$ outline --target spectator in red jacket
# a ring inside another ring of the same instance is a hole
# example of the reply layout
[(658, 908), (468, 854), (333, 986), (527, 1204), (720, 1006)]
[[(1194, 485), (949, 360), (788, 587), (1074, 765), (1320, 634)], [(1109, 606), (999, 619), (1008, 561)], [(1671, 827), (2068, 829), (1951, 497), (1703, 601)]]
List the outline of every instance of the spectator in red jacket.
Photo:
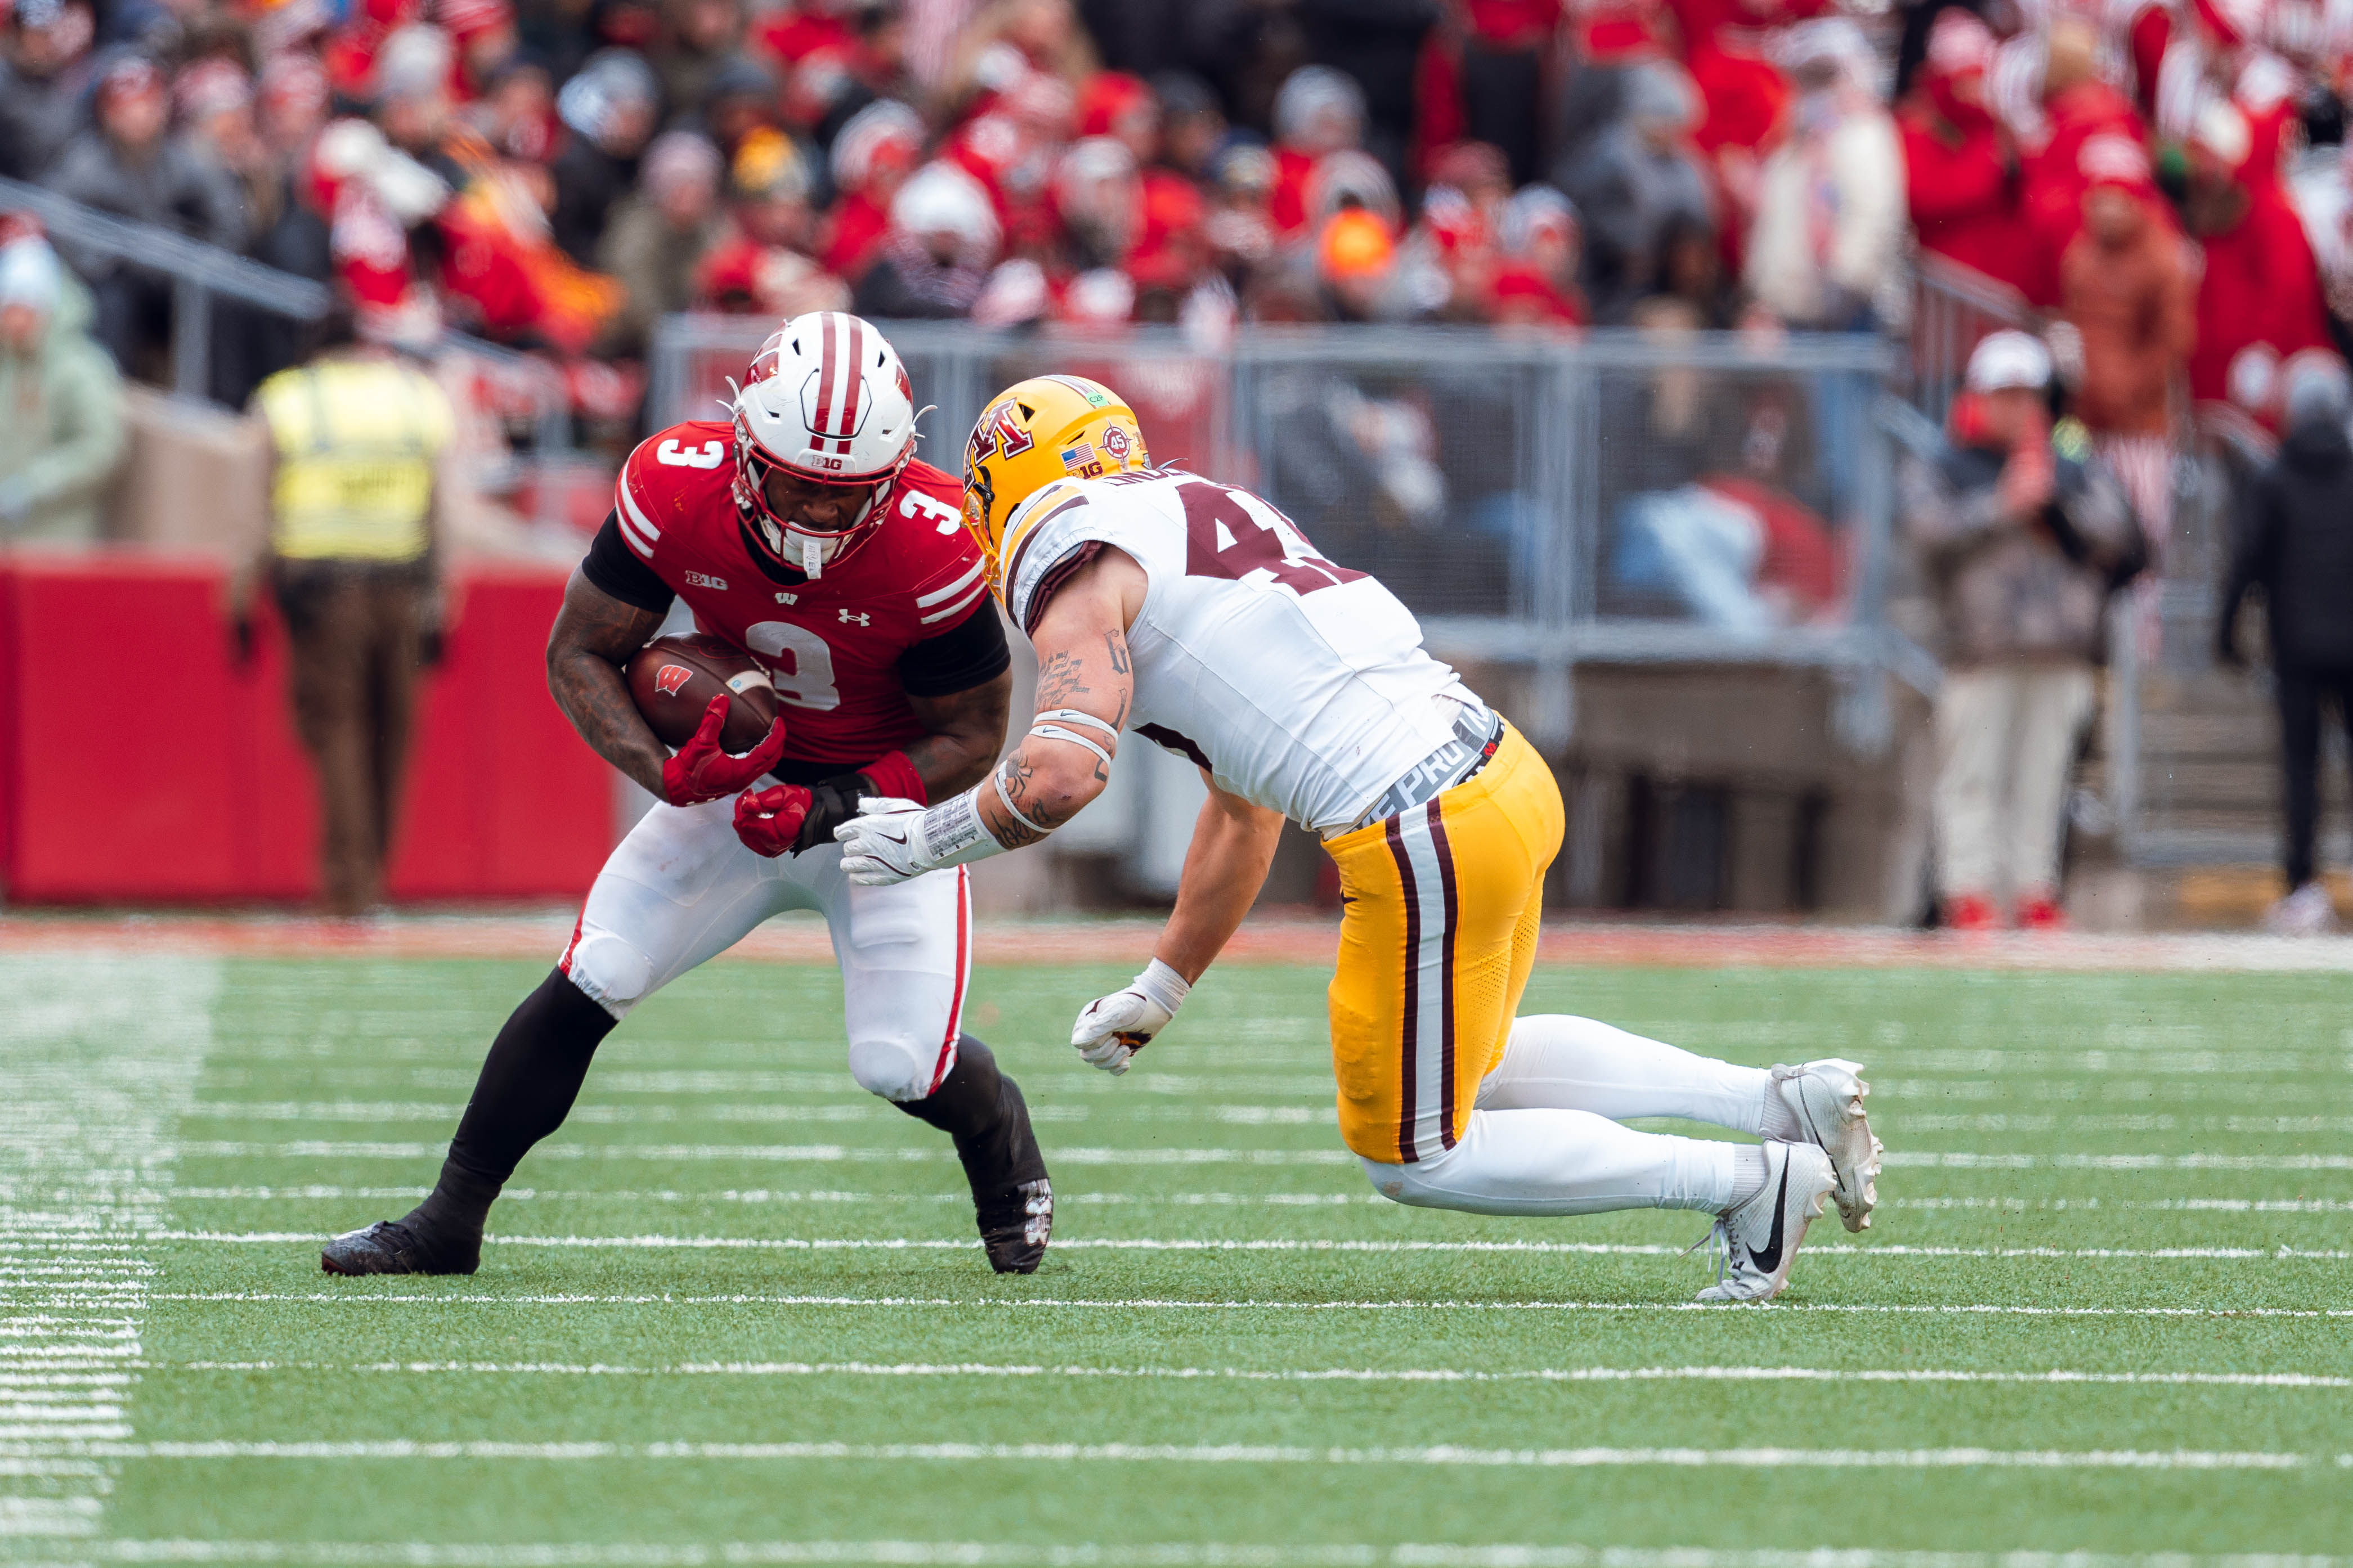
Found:
[(2036, 286), (2032, 236), (2021, 208), (2017, 163), (2006, 132), (1985, 106), (1983, 82), (1995, 48), (1991, 32), (1974, 15), (1948, 8), (1935, 22), (1915, 91), (1899, 110), (1910, 214), (1921, 248), (2030, 294)]
[(1304, 233), (1310, 224), (1309, 190), (1317, 163), (1330, 153), (1361, 147), (1365, 118), (1364, 93), (1350, 78), (1330, 68), (1309, 65), (1287, 77), (1274, 104), (1275, 177), (1268, 209), (1278, 240), (1288, 242)]
[(818, 253), (828, 271), (851, 280), (862, 275), (889, 228), (890, 201), (921, 161), (926, 137), (924, 123), (915, 110), (901, 101), (884, 99), (868, 105), (847, 121), (832, 143), (828, 164), (839, 199), (827, 223)]
[(2090, 25), (2074, 16), (2054, 16), (2046, 39), (2046, 60), (2042, 107), (2049, 124), (2042, 147), (2022, 161), (2022, 208), (2035, 236), (2036, 282), (2026, 291), (2037, 306), (2055, 306), (2059, 299), (2058, 262), (2082, 226), (2085, 182), (2081, 164), (2082, 149), (2093, 137), (2116, 134), (2145, 143), (2147, 131), (2129, 101), (2099, 75), (2096, 63), (2097, 37)]
[(2243, 119), (2231, 103), (2211, 99), (2196, 123), (2189, 148), (2189, 226), (2205, 252), (2197, 303), (2197, 342), (2188, 367), (2191, 394), (2205, 414), (2227, 407), (2276, 429), (2276, 380), (2279, 364), (2302, 350), (2332, 347), (2316, 265), (2300, 221), (2277, 180), (2251, 178), (2252, 139)]

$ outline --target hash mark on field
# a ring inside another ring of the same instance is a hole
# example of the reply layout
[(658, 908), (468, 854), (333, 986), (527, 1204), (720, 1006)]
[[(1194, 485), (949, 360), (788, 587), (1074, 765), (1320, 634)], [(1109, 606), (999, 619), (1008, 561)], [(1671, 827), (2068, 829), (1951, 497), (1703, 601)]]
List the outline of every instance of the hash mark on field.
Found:
[(691, 1362), (659, 1367), (555, 1363), (433, 1362), (396, 1363), (146, 1361), (136, 1363), (141, 1370), (221, 1373), (325, 1372), (407, 1374), (812, 1377), (819, 1376), (1050, 1378), (1390, 1384), (1773, 1382), (2218, 1386), (2306, 1390), (2353, 1389), (2353, 1377), (2296, 1373), (2108, 1373), (2061, 1370), (2023, 1372), (1910, 1369), (1849, 1369), (1779, 1366), (1587, 1367), (1490, 1371), (1472, 1369), (1277, 1369), (909, 1363)]
[[(1508, 1240), (1212, 1239), (1078, 1238), (1056, 1242), (1055, 1249), (1154, 1252), (1315, 1252), (1383, 1254), (1517, 1254), (1677, 1258), (1689, 1249), (1666, 1245)], [(2274, 1261), (2353, 1261), (2353, 1250), (2332, 1249), (2198, 1247), (2152, 1248), (1965, 1247), (1886, 1244), (1871, 1246), (1822, 1244), (1810, 1250), (1808, 1257), (1832, 1258)], [(724, 1237), (489, 1235), (483, 1239), (493, 1245), (566, 1248), (638, 1249), (835, 1251), (976, 1250), (978, 1238), (797, 1238)], [(152, 1240), (242, 1245), (317, 1244), (329, 1238), (315, 1232), (156, 1231)]]
[[(154, 1292), (150, 1300), (190, 1302), (301, 1303), (336, 1305), (758, 1305), (824, 1308), (1168, 1310), (1381, 1311), (1400, 1310), (1725, 1312), (1734, 1309), (1692, 1301), (1479, 1300), (1449, 1299), (1331, 1300), (1034, 1298), (868, 1297), (739, 1293), (692, 1295), (667, 1293), (396, 1294), (355, 1290), (342, 1292)], [(2123, 1318), (2332, 1320), (2353, 1318), (2353, 1308), (2063, 1307), (2000, 1304), (1903, 1304), (1776, 1301), (1737, 1309), (1754, 1312)]]
[(268, 1459), (327, 1460), (507, 1459), (561, 1462), (614, 1460), (938, 1462), (1271, 1464), (1356, 1467), (1794, 1468), (1968, 1468), (2293, 1471), (2325, 1466), (2353, 1468), (2353, 1455), (2316, 1456), (2295, 1452), (2180, 1450), (2002, 1450), (1975, 1447), (1866, 1449), (1639, 1447), (1482, 1448), (1448, 1445), (1357, 1448), (1257, 1444), (1189, 1445), (1024, 1443), (663, 1442), (633, 1444), (609, 1442), (353, 1440), (282, 1442), (220, 1439), (194, 1441), (29, 1443), (19, 1445), (28, 1458), (214, 1460)]

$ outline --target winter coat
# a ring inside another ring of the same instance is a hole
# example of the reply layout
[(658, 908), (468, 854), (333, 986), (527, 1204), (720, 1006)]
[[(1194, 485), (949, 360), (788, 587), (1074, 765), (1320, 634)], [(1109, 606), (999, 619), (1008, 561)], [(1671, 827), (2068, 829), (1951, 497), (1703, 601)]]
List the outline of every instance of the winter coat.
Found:
[[(242, 250), (246, 240), (243, 197), (229, 175), (182, 142), (169, 139), (158, 144), (145, 160), (134, 163), (122, 159), (114, 144), (100, 133), (90, 131), (72, 140), (43, 182), (61, 195), (121, 217), (167, 227), (227, 249)], [(88, 264), (77, 257), (77, 268), (86, 276), (110, 276), (120, 264), (109, 262)]]
[(1899, 116), (1909, 212), (1921, 247), (2029, 294), (2036, 286), (2035, 237), (2023, 214), (2015, 167), (2005, 158), (1996, 128), (1990, 119), (1963, 127), (1916, 106)]
[(2274, 668), (2337, 670), (2353, 669), (2353, 442), (2340, 425), (2315, 424), (2295, 426), (2284, 441), (2276, 460), (2257, 478), (2221, 605), (2217, 633), (2227, 641), (2241, 602), (2253, 586), (2263, 590)]
[(1898, 474), (1899, 514), (1937, 590), (1947, 661), (1959, 666), (2031, 660), (2095, 660), (2103, 651), (2105, 606), (2110, 595), (2146, 565), (2147, 549), (2141, 528), (2118, 482), (2092, 455), (2083, 428), (2069, 421), (2053, 433), (2054, 499), (2031, 518), (2013, 517), (2002, 504), (1998, 485), (2009, 454), (2001, 449), (1952, 445), (1936, 461), (1908, 460)]
[(703, 259), (726, 236), (726, 220), (716, 213), (692, 230), (680, 231), (650, 202), (634, 196), (615, 206), (596, 253), (597, 269), (617, 279), (627, 289), (627, 303), (607, 331), (606, 346), (617, 353), (642, 353), (650, 342), (653, 328), (660, 316), (690, 310), (695, 302), (697, 272)]
[(602, 149), (586, 136), (573, 136), (549, 167), (556, 196), (549, 225), (554, 241), (573, 260), (584, 267), (592, 266), (612, 207), (631, 193), (637, 179), (638, 160), (618, 158)]
[(2168, 394), (2174, 374), (2189, 359), (2197, 337), (2194, 288), (2179, 236), (2153, 211), (2132, 243), (2111, 249), (2083, 233), (2069, 246), (2062, 264), (2063, 313), (2077, 329), (2083, 341), (2084, 375), (2076, 395), (2074, 410), (2091, 430), (2103, 435), (2164, 435), (2168, 429)]
[(46, 174), (79, 123), (89, 73), (87, 64), (79, 64), (57, 75), (46, 78), (25, 75), (5, 61), (0, 61), (0, 175), (35, 182)]
[(1866, 310), (1881, 325), (1901, 325), (1908, 319), (1909, 280), (1905, 261), (1907, 211), (1904, 156), (1892, 118), (1875, 106), (1859, 100), (1815, 107), (1801, 101), (1797, 131), (1767, 158), (1761, 173), (1756, 221), (1748, 237), (1745, 279), (1757, 302), (1791, 325), (1842, 329), (1862, 324)]
[[(124, 400), (121, 380), (111, 357), (83, 330), (90, 310), (86, 295), (75, 285), (64, 296), (32, 355), (21, 357), (0, 347), (0, 536), (58, 542), (90, 542), (99, 536), (99, 499), (125, 452)], [(24, 514), (13, 522), (6, 517), (21, 500)]]
[[(2246, 213), (2229, 230), (2203, 237), (2203, 270), (2197, 295), (2197, 340), (2188, 368), (2192, 397), (2200, 402), (2232, 400), (2232, 366), (2246, 350), (2262, 344), (2277, 362), (2306, 348), (2333, 348), (2316, 263), (2300, 221), (2280, 189), (2274, 184), (2251, 191)], [(2255, 378), (2254, 391), (2268, 393), (2268, 382)]]
[(1680, 149), (1661, 150), (1647, 142), (1630, 121), (1620, 121), (1561, 170), (1562, 187), (1576, 204), (1584, 227), (1586, 285), (1597, 321), (1622, 324), (1631, 306), (1655, 286), (1664, 243), (1680, 227), (1715, 228), (1710, 186), (1697, 163)]

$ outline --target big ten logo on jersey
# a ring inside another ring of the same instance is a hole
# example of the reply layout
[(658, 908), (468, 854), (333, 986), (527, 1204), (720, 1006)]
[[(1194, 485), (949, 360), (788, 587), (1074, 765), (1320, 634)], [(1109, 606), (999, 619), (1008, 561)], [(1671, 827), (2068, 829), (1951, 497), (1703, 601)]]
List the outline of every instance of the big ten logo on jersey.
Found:
[(832, 651), (821, 635), (807, 627), (790, 622), (770, 621), (753, 624), (744, 630), (744, 643), (769, 669), (778, 700), (786, 704), (818, 711), (829, 711), (840, 706), (840, 696), (836, 684)]
[(910, 486), (905, 490), (897, 509), (901, 516), (915, 521), (927, 517), (934, 521), (937, 533), (944, 535), (955, 533), (962, 528), (962, 515), (957, 509)]
[(657, 447), (655, 454), (658, 462), (666, 466), (692, 468), (706, 470), (717, 468), (725, 459), (724, 443), (715, 439), (704, 442), (698, 447), (687, 447), (675, 437), (663, 440)]
[(1187, 479), (1176, 487), (1186, 512), (1187, 542), (1187, 576), (1241, 581), (1262, 570), (1275, 582), (1303, 595), (1366, 577), (1366, 574), (1342, 567), (1320, 554), (1291, 520), (1260, 497), (1205, 480)]

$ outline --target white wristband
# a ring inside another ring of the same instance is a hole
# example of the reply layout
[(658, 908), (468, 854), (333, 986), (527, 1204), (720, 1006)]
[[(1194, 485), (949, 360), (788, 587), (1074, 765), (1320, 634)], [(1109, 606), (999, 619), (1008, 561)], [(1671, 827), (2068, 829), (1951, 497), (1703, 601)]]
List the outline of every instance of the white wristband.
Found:
[(1130, 984), (1134, 989), (1173, 1016), (1189, 994), (1190, 984), (1175, 969), (1155, 957)]

